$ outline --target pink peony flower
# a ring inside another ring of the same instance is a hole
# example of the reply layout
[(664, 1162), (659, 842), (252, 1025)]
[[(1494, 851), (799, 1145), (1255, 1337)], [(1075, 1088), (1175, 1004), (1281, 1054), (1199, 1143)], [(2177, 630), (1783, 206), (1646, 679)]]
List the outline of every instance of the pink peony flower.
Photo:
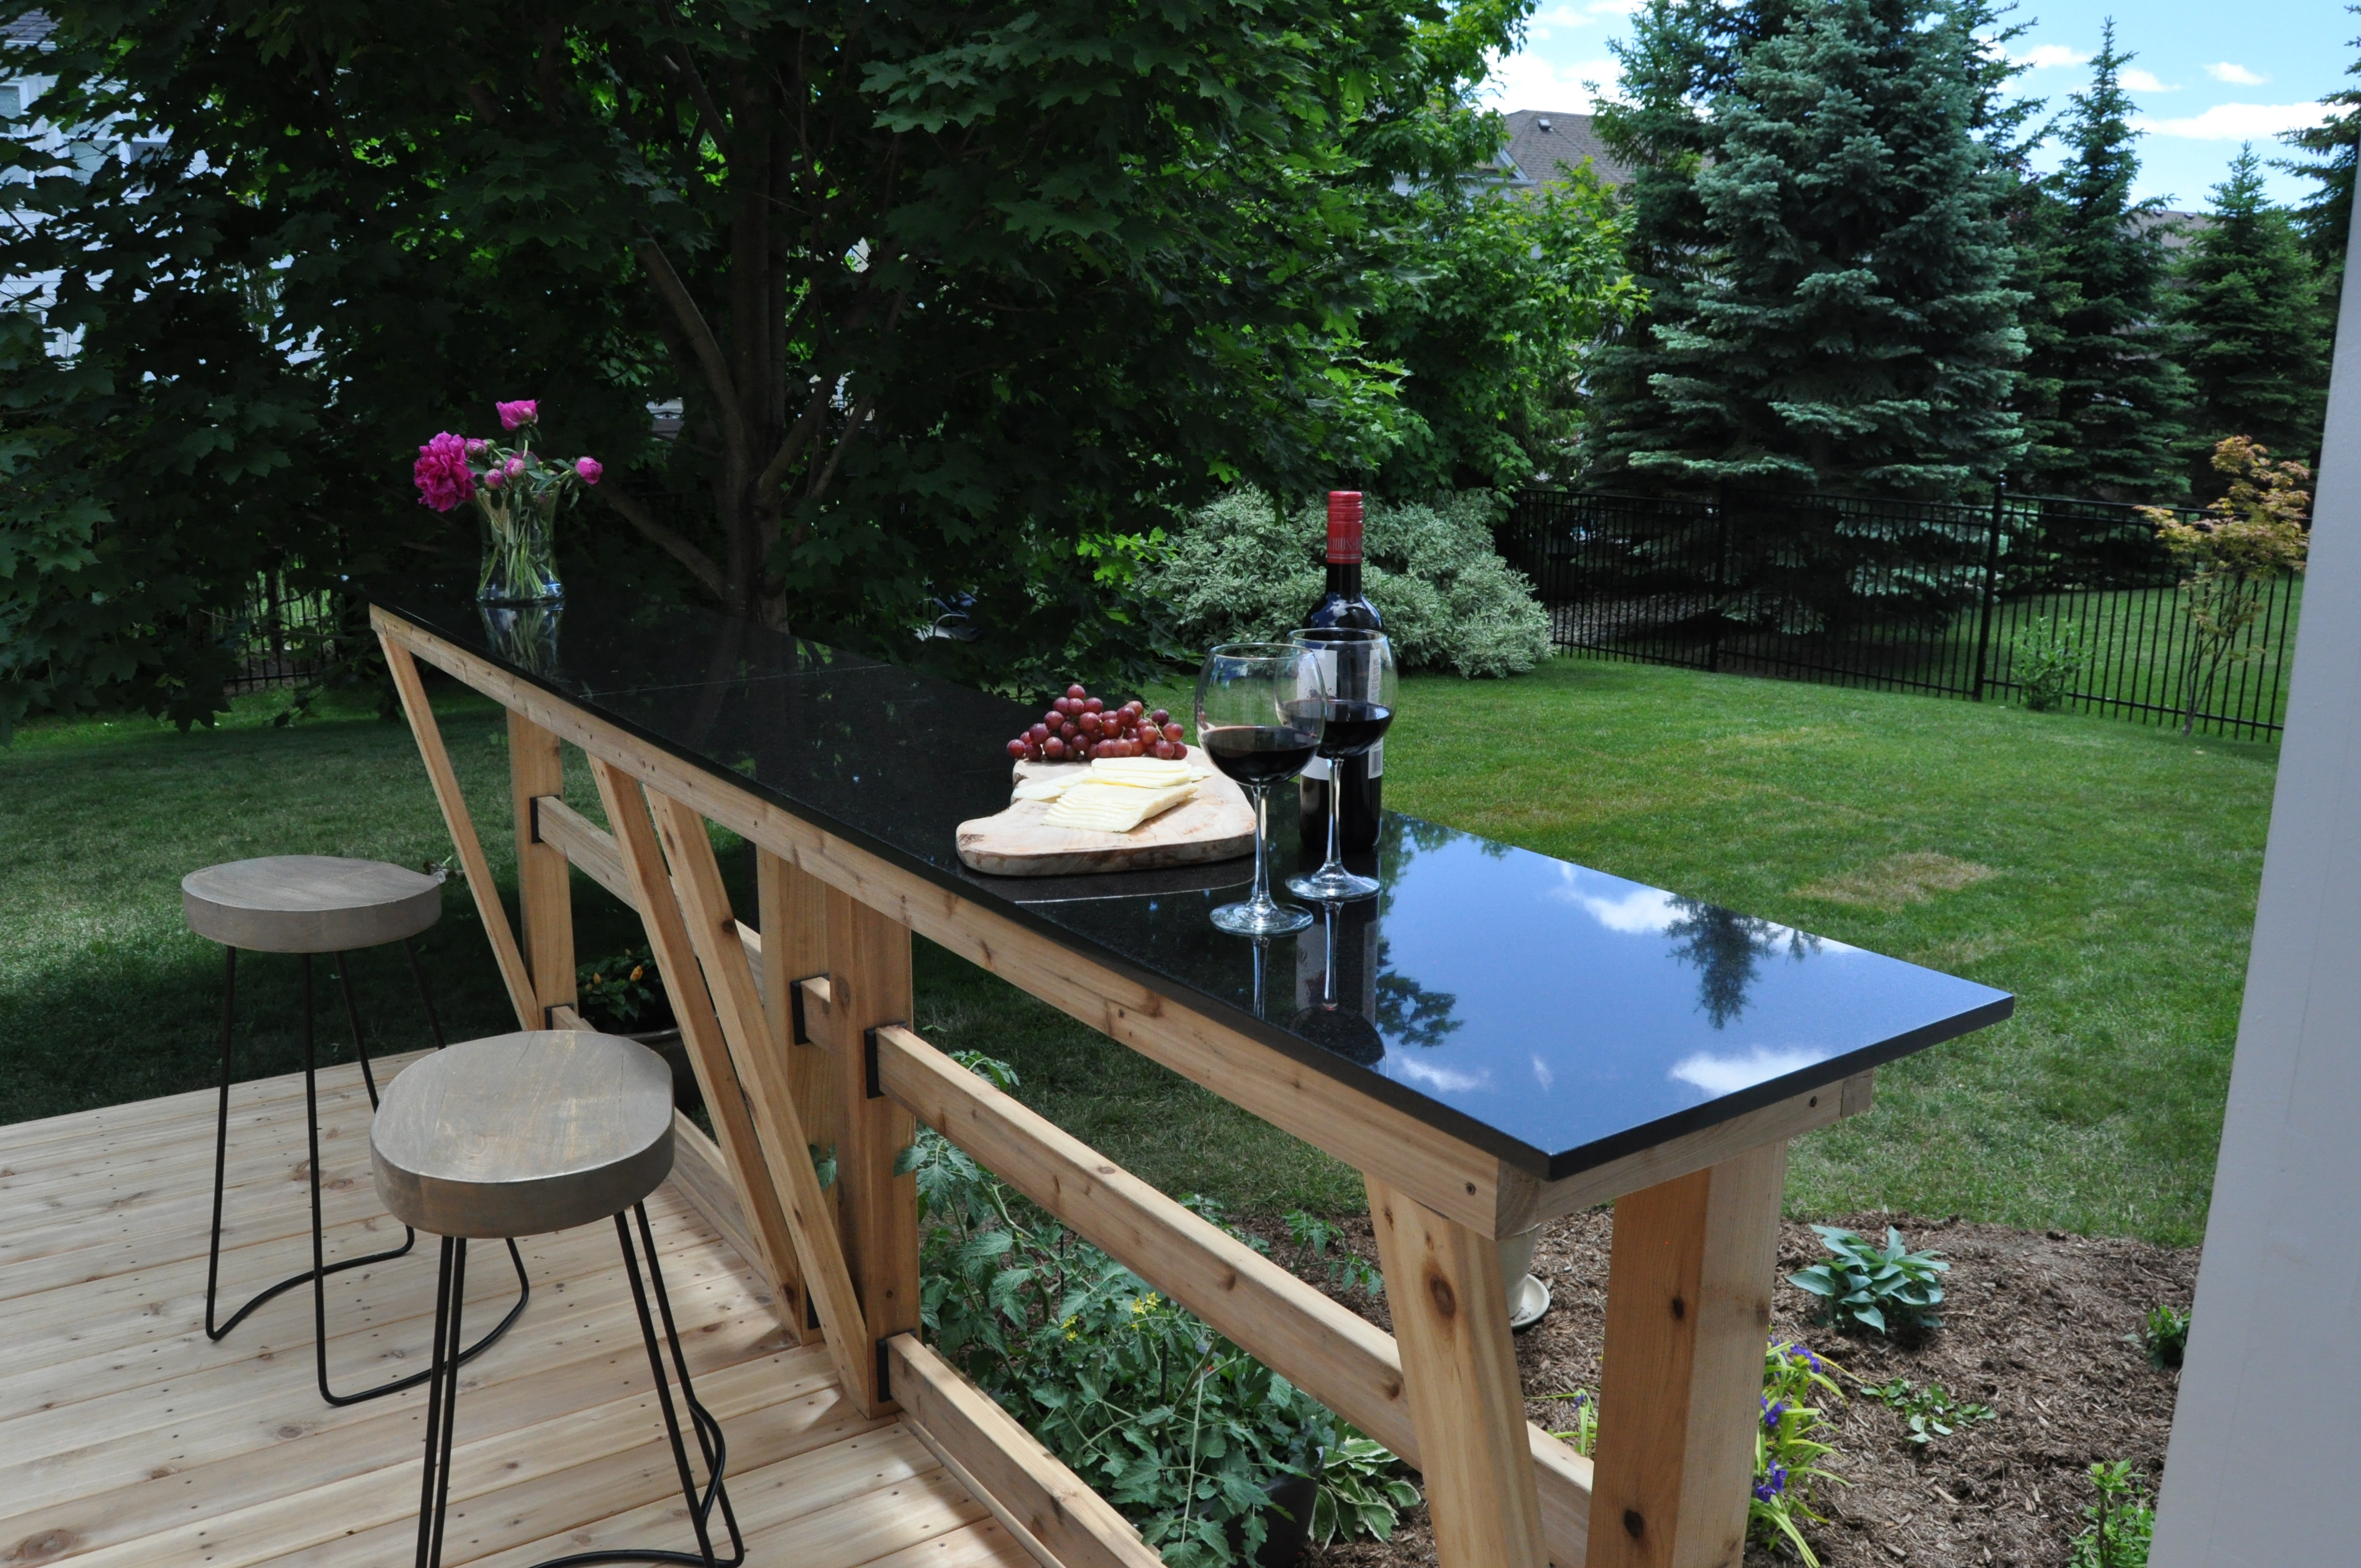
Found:
[(489, 449), (489, 442), (482, 438), (467, 438), (465, 444), (465, 451), (469, 457), (480, 456)]
[(574, 469), (587, 486), (596, 486), (603, 475), (603, 466), (596, 459), (586, 455), (577, 460)]
[(466, 441), (456, 433), (439, 432), (429, 443), (421, 446), (413, 469), (414, 481), (421, 493), (421, 502), (445, 513), (473, 498), (477, 487), (466, 459)]
[(505, 475), (511, 479), (520, 477), (524, 474), (526, 467), (525, 460), (520, 455), (511, 455), (505, 464)]
[(496, 409), (504, 430), (513, 431), (522, 426), (537, 423), (537, 400), (527, 400), (496, 403)]
[(488, 489), (496, 490), (504, 487), (507, 479), (502, 469), (495, 467), (482, 476), (482, 484)]

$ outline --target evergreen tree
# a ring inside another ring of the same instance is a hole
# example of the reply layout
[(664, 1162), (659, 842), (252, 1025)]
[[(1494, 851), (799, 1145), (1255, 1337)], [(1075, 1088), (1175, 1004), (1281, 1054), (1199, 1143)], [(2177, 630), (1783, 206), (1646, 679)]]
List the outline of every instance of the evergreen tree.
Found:
[(2234, 159), (2228, 179), (2213, 191), (2213, 223), (2195, 236), (2174, 275), (2173, 316), (2182, 330), (2183, 363), (2193, 385), (2187, 460), (2196, 489), (2211, 495), (2222, 488), (2211, 460), (2215, 445), (2225, 437), (2246, 435), (2280, 457), (2309, 460), (2318, 448), (2325, 399), (2327, 365), (2317, 274), (2289, 214), (2266, 201), (2260, 162), (2250, 144)]
[[(2282, 141), (2313, 157), (2274, 160), (2274, 166), (2313, 181), (2319, 187), (2312, 198), (2295, 214), (2307, 247), (2319, 270), (2329, 310), (2327, 328), (2332, 337), (2351, 225), (2357, 156), (2361, 156), (2361, 88), (2348, 87), (2325, 96), (2322, 104), (2334, 111), (2323, 123), (2283, 134)], [(2356, 60), (2346, 74), (2361, 77), (2361, 60)], [(2361, 5), (2347, 5), (2347, 11), (2361, 16)], [(2349, 46), (2361, 49), (2361, 38), (2356, 38)]]
[(1681, 320), (1658, 319), (1652, 389), (1670, 417), (1628, 450), (1629, 467), (1686, 487), (1734, 479), (1941, 498), (1995, 477), (2023, 445), (2007, 398), (2021, 349), (2005, 235), (1993, 215), (1984, 152), (1971, 130), (1978, 102), (1971, 65), (1979, 47), (1954, 7), (1930, 0), (1814, 0), (1779, 30), (1749, 41), (1727, 88), (1709, 105), (1717, 143), (1694, 188), (1712, 247), (1704, 278), (1684, 284)]
[(2129, 196), (2138, 166), (2129, 118), (2135, 108), (2119, 78), (2132, 56), (2117, 52), (2110, 21), (2088, 91), (2071, 95), (2063, 124), (2070, 159), (2044, 185), (2019, 235), (2028, 257), (2027, 357), (2017, 400), (2031, 446), (2012, 475), (2023, 488), (2139, 500), (2165, 499), (2181, 489), (2175, 447), (2189, 382), (2169, 355), (2169, 336), (2158, 313), (2166, 262), (2153, 214), (2162, 209), (2160, 198), (2134, 204)]

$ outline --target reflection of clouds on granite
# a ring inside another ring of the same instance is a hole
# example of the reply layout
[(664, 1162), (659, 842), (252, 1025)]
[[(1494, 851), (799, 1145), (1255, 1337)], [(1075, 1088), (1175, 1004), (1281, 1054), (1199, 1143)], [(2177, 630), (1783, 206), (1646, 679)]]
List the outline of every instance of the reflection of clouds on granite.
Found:
[(1463, 1093), (1489, 1087), (1491, 1074), (1488, 1069), (1471, 1072), (1441, 1066), (1422, 1058), (1394, 1054), (1387, 1058), (1389, 1075), (1438, 1092)]
[(1550, 890), (1551, 897), (1585, 910), (1608, 929), (1625, 934), (1653, 934), (1664, 931), (1679, 911), (1675, 896), (1661, 890), (1620, 883), (1625, 891), (1611, 897), (1584, 891), (1584, 882), (1608, 880), (1586, 875), (1582, 868), (1562, 863), (1557, 866), (1559, 885)]
[(1829, 1052), (1824, 1048), (1758, 1046), (1744, 1053), (1695, 1053), (1680, 1060), (1669, 1069), (1668, 1077), (1702, 1090), (1709, 1097), (1722, 1096), (1804, 1069), (1826, 1059)]

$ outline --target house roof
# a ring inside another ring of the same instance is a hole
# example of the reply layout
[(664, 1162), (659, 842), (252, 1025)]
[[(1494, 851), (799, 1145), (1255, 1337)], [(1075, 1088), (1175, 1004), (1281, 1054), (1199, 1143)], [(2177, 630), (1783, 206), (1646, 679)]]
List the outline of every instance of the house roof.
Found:
[(46, 15), (38, 11), (27, 11), (17, 15), (0, 25), (0, 38), (10, 44), (27, 44), (38, 43), (47, 38), (55, 29), (55, 23)]
[(1504, 115), (1509, 130), (1508, 153), (1517, 171), (1509, 182), (1512, 188), (1532, 189), (1565, 179), (1565, 170), (1579, 168), (1587, 159), (1601, 180), (1611, 186), (1626, 182), (1630, 169), (1614, 157), (1594, 133), (1592, 115), (1544, 110), (1520, 110)]

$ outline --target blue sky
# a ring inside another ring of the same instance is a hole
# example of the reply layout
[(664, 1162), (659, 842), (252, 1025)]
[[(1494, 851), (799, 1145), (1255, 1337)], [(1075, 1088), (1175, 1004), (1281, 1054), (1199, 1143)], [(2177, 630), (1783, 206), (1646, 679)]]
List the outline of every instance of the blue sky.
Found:
[[(2084, 85), (2106, 16), (2116, 19), (2118, 47), (2136, 56), (2125, 74), (2140, 113), (2142, 172), (2137, 196), (2167, 195), (2177, 208), (2201, 208), (2243, 140), (2252, 140), (2267, 158), (2279, 154), (2279, 131), (2319, 117), (2318, 98), (2347, 82), (2345, 72), (2361, 52), (2348, 41), (2361, 35), (2361, 20), (2336, 0), (2250, 0), (2228, 5), (2194, 0), (2020, 0), (2017, 15), (2036, 23), (2010, 49), (2035, 68), (2017, 79), (2018, 90), (2062, 110), (2067, 93)], [(1618, 69), (1607, 45), (1625, 34), (1637, 0), (1540, 0), (1524, 49), (1499, 63), (1489, 97), (1499, 109), (1588, 110), (1593, 95), (1585, 82), (1611, 96)], [(2274, 172), (2271, 192), (2280, 200), (2295, 200), (2312, 189), (2309, 182)]]

